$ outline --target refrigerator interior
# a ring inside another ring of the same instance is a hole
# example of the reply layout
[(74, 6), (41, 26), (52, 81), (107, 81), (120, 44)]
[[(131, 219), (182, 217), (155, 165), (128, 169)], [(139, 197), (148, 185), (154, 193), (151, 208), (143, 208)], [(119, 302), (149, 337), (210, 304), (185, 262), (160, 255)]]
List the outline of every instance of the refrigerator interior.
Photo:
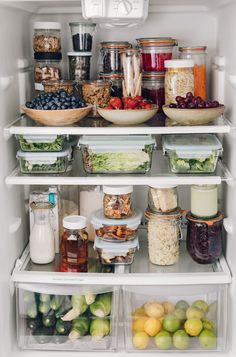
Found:
[[(32, 24), (36, 21), (58, 21), (62, 23), (63, 77), (68, 77), (68, 65), (66, 53), (71, 50), (71, 39), (68, 22), (81, 20), (81, 10), (79, 1), (56, 1), (0, 1), (0, 22), (1, 44), (0, 67), (0, 98), (1, 118), (0, 122), (2, 137), (0, 144), (1, 209), (2, 247), (0, 251), (1, 270), (0, 277), (0, 301), (3, 308), (0, 326), (1, 337), (0, 356), (56, 356), (59, 352), (19, 351), (16, 345), (16, 331), (14, 286), (10, 278), (16, 260), (21, 254), (28, 240), (29, 233), (28, 222), (28, 215), (25, 208), (25, 194), (28, 190), (28, 185), (5, 185), (5, 177), (10, 174), (16, 165), (16, 148), (14, 136), (6, 139), (3, 129), (19, 116), (19, 106), (31, 97), (32, 89), (32, 68), (33, 64), (32, 35)], [(235, 20), (236, 8), (235, 0), (151, 0), (148, 20), (137, 28), (128, 29), (123, 28), (107, 30), (98, 28), (93, 46), (93, 53), (91, 79), (96, 77), (98, 50), (99, 41), (126, 40), (135, 44), (135, 39), (141, 37), (169, 36), (178, 39), (179, 45), (203, 44), (208, 47), (209, 93), (215, 93), (217, 88), (210, 85), (212, 77), (211, 64), (216, 56), (225, 57), (225, 75), (224, 88), (219, 88), (224, 94), (224, 103), (227, 109), (226, 116), (231, 122), (233, 127), (236, 126), (236, 101), (234, 100), (236, 87), (236, 49), (235, 42), (236, 24)], [(224, 317), (228, 319), (228, 337), (229, 348), (227, 352), (217, 355), (234, 356), (236, 349), (236, 342), (234, 338), (236, 328), (235, 324), (236, 310), (233, 302), (236, 292), (234, 281), (229, 287), (229, 314)], [(222, 210), (232, 223), (236, 221), (236, 214), (235, 205), (236, 195), (234, 182), (228, 184), (223, 181), (220, 201)], [(236, 177), (235, 144), (235, 129), (223, 136), (224, 160), (232, 175)], [(231, 234), (227, 233), (225, 255), (233, 276), (236, 274), (234, 230), (232, 226)], [(180, 204), (185, 208), (189, 208), (189, 186), (181, 186), (180, 191)], [(146, 190), (141, 191), (137, 187), (136, 192), (137, 206), (145, 210)], [(60, 352), (60, 356), (66, 356), (69, 352)], [(141, 355), (146, 355), (144, 350)], [(122, 354), (122, 350), (116, 354)]]

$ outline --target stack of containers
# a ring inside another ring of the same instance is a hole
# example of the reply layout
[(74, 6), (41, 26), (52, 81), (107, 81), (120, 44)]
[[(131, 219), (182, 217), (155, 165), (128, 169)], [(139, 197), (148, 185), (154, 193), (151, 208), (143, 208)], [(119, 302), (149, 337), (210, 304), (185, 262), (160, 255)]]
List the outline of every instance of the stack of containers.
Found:
[(91, 222), (94, 227), (96, 234), (94, 245), (94, 249), (97, 250), (101, 263), (106, 265), (109, 264), (132, 264), (135, 252), (139, 247), (139, 242), (137, 234), (139, 226), (141, 222), (142, 214), (141, 210), (134, 210), (132, 196), (133, 190), (133, 186), (103, 186), (103, 191), (104, 195), (103, 202), (103, 209), (98, 210), (93, 212), (91, 216)]
[(46, 80), (61, 80), (61, 62), (62, 58), (61, 49), (61, 24), (57, 22), (34, 22), (34, 29), (33, 44), (35, 64), (34, 74), (35, 84), (35, 90), (40, 91), (44, 89), (42, 82)]
[(145, 99), (149, 99), (158, 106), (160, 111), (165, 102), (164, 82), (165, 74), (165, 60), (172, 60), (172, 55), (173, 47), (177, 45), (177, 41), (175, 39), (168, 37), (159, 37), (157, 38), (143, 38), (137, 39), (138, 46), (141, 50), (142, 54), (142, 67), (143, 71), (142, 80), (142, 95)]

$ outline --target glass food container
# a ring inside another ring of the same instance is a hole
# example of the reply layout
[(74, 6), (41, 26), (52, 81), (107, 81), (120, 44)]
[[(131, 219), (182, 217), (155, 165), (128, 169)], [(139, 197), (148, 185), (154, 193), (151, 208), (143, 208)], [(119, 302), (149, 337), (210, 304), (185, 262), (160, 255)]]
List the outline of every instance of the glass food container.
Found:
[(217, 261), (217, 259), (221, 256), (223, 247), (223, 213), (218, 213), (217, 217), (209, 220), (202, 219), (198, 219), (192, 216), (190, 212), (187, 215), (188, 224), (187, 229), (187, 249), (189, 254), (193, 260), (200, 264), (211, 264)]
[(60, 80), (61, 78), (61, 61), (62, 57), (61, 53), (36, 53), (34, 54), (35, 62), (34, 74), (35, 84), (35, 90), (40, 90), (40, 91), (44, 89), (42, 82), (46, 80)]
[(177, 188), (176, 186), (162, 185), (164, 186), (157, 185), (159, 186), (149, 186), (148, 197), (148, 206), (151, 211), (161, 213), (166, 213), (171, 212), (176, 210), (178, 206), (178, 195)]
[(193, 60), (188, 60), (180, 59), (178, 60), (171, 60), (165, 61), (165, 66), (167, 70), (165, 77), (165, 104), (168, 105), (176, 102), (176, 97), (181, 96), (185, 97), (188, 92), (194, 92), (194, 71), (193, 73), (194, 64)]
[(77, 52), (91, 52), (92, 50), (93, 35), (96, 27), (96, 24), (92, 23), (80, 22), (71, 22), (69, 24), (71, 31), (73, 47), (73, 50)]
[(62, 89), (68, 93), (71, 94), (74, 92), (74, 88), (75, 84), (73, 81), (67, 80), (49, 80), (47, 81), (43, 81), (42, 84), (44, 88), (43, 90), (48, 93), (55, 92)]
[(69, 78), (72, 80), (78, 81), (89, 80), (90, 78), (90, 64), (91, 56), (92, 56), (91, 52), (68, 52), (67, 54), (69, 61)]
[(154, 138), (149, 135), (116, 136), (112, 137), (108, 136), (86, 136), (86, 135), (79, 139), (79, 146), (82, 152), (82, 156), (84, 169), (87, 173), (103, 174), (116, 173), (124, 174), (122, 173), (146, 173), (151, 169), (152, 159), (152, 153), (156, 143)]
[(133, 207), (132, 192), (133, 194), (133, 186), (103, 186), (103, 191), (104, 195), (103, 202), (103, 208), (104, 214), (107, 218), (116, 219), (120, 219), (127, 218), (132, 216), (134, 212)]
[(197, 218), (202, 218), (209, 219), (214, 217), (217, 216), (218, 210), (218, 189), (217, 185), (192, 185), (191, 188), (191, 215)]
[(149, 259), (151, 263), (158, 265), (172, 265), (178, 262), (180, 252), (179, 241), (182, 237), (181, 220), (182, 217), (180, 208), (174, 212), (168, 214), (164, 214), (156, 213), (150, 210), (145, 211), (145, 216), (148, 221), (148, 243)]
[(96, 80), (94, 81), (85, 81), (81, 83), (82, 89), (82, 95), (85, 102), (93, 105), (93, 114), (91, 114), (95, 117), (100, 117), (97, 110), (98, 107), (103, 107), (108, 104), (108, 103), (110, 99), (110, 84), (108, 81)]
[(57, 22), (35, 22), (33, 26), (34, 27), (33, 46), (34, 52), (42, 52), (57, 53), (61, 51), (61, 24)]
[(162, 107), (165, 103), (165, 95), (164, 84), (165, 72), (158, 72), (160, 73), (154, 72), (146, 73), (144, 72), (142, 76), (142, 94), (143, 98), (151, 100), (153, 103), (157, 105), (159, 109), (162, 109)]
[(138, 46), (141, 48), (142, 54), (142, 63), (143, 71), (150, 72), (154, 71), (157, 72), (165, 70), (165, 60), (171, 60), (172, 58), (173, 47), (178, 44), (176, 40), (172, 38), (166, 37), (162, 37), (160, 38), (143, 38), (137, 39)]
[(100, 80), (104, 80), (110, 82), (110, 95), (113, 97), (118, 97), (122, 98), (122, 82), (124, 78), (123, 74), (121, 73), (112, 73), (108, 74), (101, 72), (97, 75)]
[(121, 59), (123, 72), (124, 76), (123, 89), (123, 97), (127, 97), (129, 96), (134, 97), (138, 95), (141, 95), (142, 81), (141, 55), (141, 51), (138, 49), (127, 49), (121, 51)]
[(223, 150), (222, 145), (218, 138), (213, 134), (196, 134), (186, 135), (165, 135), (163, 142), (163, 149), (164, 153), (168, 156), (169, 160), (169, 164), (171, 172), (176, 173), (211, 173), (215, 172), (217, 161)]
[(21, 150), (27, 152), (58, 152), (63, 150), (65, 142), (66, 136), (64, 135), (16, 135), (16, 137), (19, 142)]
[(127, 241), (132, 240), (137, 236), (138, 228), (141, 222), (142, 217), (142, 213), (140, 210), (136, 210), (132, 217), (118, 220), (119, 219), (110, 219), (104, 216), (103, 209), (101, 209), (93, 212), (91, 216), (91, 222), (96, 232), (96, 236), (107, 242), (119, 242), (119, 243)]
[(94, 244), (94, 248), (97, 252), (100, 260), (102, 264), (107, 265), (129, 265), (133, 263), (135, 252), (139, 247), (139, 242), (138, 237), (131, 241), (125, 242), (121, 244), (112, 242), (113, 243), (107, 242), (106, 242), (97, 237), (96, 236)]
[(98, 65), (100, 73), (101, 72), (110, 74), (111, 72), (116, 73), (120, 73), (122, 70), (121, 60), (121, 56), (120, 51), (122, 50), (131, 48), (132, 46), (129, 42), (125, 41), (120, 41), (122, 42), (101, 42), (100, 45), (101, 46), (100, 51), (99, 60)]
[(194, 94), (195, 96), (199, 96), (204, 100), (206, 100), (206, 77), (207, 73), (206, 62), (206, 58), (207, 54), (206, 53), (207, 47), (205, 46), (196, 46), (194, 47), (179, 47), (180, 57), (182, 59), (192, 59), (194, 62)]

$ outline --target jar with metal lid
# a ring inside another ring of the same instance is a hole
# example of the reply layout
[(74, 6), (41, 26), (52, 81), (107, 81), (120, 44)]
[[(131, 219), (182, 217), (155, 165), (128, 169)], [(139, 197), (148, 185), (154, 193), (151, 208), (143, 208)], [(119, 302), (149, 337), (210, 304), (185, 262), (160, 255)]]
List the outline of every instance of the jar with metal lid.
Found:
[(91, 52), (92, 50), (93, 35), (96, 27), (96, 24), (88, 22), (70, 22), (69, 25), (71, 30), (73, 49), (74, 51), (83, 52)]
[(168, 105), (176, 102), (176, 97), (181, 96), (185, 97), (188, 92), (194, 92), (194, 77), (193, 70), (194, 64), (193, 60), (186, 60), (180, 59), (178, 60), (171, 60), (165, 61), (165, 66), (167, 70), (165, 76), (165, 104)]
[(34, 54), (35, 62), (34, 74), (35, 80), (35, 90), (43, 90), (43, 86), (42, 82), (46, 80), (60, 80), (61, 78), (61, 60), (62, 58), (61, 53), (36, 53)]
[(121, 59), (123, 72), (124, 76), (123, 89), (123, 96), (125, 97), (129, 96), (134, 97), (138, 95), (141, 95), (142, 81), (141, 55), (141, 51), (138, 49), (127, 49), (121, 51)]
[(221, 256), (223, 247), (223, 218), (224, 218), (222, 213), (218, 213), (217, 217), (209, 220), (205, 219), (197, 218), (193, 217), (190, 212), (187, 215), (188, 224), (187, 229), (187, 249), (189, 254), (193, 260), (200, 264), (211, 264), (217, 261), (217, 259)]
[(108, 81), (96, 80), (94, 81), (85, 81), (81, 83), (82, 89), (82, 95), (85, 102), (93, 105), (93, 114), (91, 114), (95, 117), (99, 117), (99, 115), (97, 109), (99, 107), (104, 107), (109, 102), (110, 98), (110, 84)]
[(67, 54), (69, 61), (69, 78), (76, 81), (89, 80), (90, 78), (90, 62), (92, 54), (91, 52), (68, 52)]
[(145, 211), (145, 216), (148, 221), (148, 243), (149, 259), (151, 263), (158, 265), (172, 265), (178, 262), (180, 252), (179, 241), (182, 237), (181, 220), (182, 217), (180, 209), (175, 210), (177, 211), (167, 214), (156, 213), (150, 210)]
[(165, 97), (164, 84), (165, 72), (158, 72), (160, 73), (154, 72), (144, 72), (142, 76), (142, 95), (145, 99), (149, 99), (161, 109), (162, 107), (165, 103)]
[(118, 42), (101, 42), (100, 45), (101, 46), (98, 64), (99, 72), (108, 73), (120, 73), (122, 70), (120, 51), (122, 50), (131, 48), (132, 46), (129, 42), (125, 41), (120, 41)]
[(33, 44), (33, 48), (35, 52), (42, 52), (57, 53), (61, 51), (61, 24), (57, 22), (35, 22), (33, 26), (34, 28)]
[(103, 206), (104, 214), (107, 218), (116, 219), (121, 219), (126, 218), (132, 216), (134, 212), (133, 207), (132, 192), (133, 194), (133, 186), (103, 186), (104, 197), (103, 200)]
[(172, 58), (173, 47), (178, 44), (176, 40), (172, 38), (168, 37), (161, 37), (159, 38), (143, 38), (137, 39), (138, 46), (141, 48), (142, 54), (142, 63), (143, 71), (150, 72), (155, 71), (153, 72), (165, 71), (165, 60), (171, 60)]
[(86, 231), (86, 219), (84, 216), (73, 215), (67, 216), (63, 218), (63, 225), (64, 231), (62, 237), (62, 245), (61, 249), (62, 253), (63, 263), (69, 271), (83, 272), (87, 272), (88, 252), (88, 235)]
[(148, 205), (149, 209), (155, 212), (162, 213), (166, 213), (171, 212), (176, 210), (178, 206), (178, 196), (177, 187), (175, 186), (162, 185), (162, 186), (158, 185), (160, 186), (149, 186), (148, 197)]
[(111, 73), (109, 74), (101, 72), (98, 74), (98, 78), (102, 80), (109, 81), (110, 83), (110, 95), (113, 97), (118, 97), (122, 98), (122, 82), (124, 77), (122, 73)]
[(192, 185), (191, 188), (191, 213), (194, 217), (201, 218), (209, 219), (214, 217), (217, 216), (218, 210), (218, 190), (217, 185)]
[(179, 47), (180, 57), (182, 59), (192, 59), (194, 62), (194, 94), (195, 96), (199, 96), (203, 99), (206, 100), (206, 77), (207, 73), (206, 64), (206, 58), (207, 54), (206, 53), (207, 47), (205, 46), (195, 46), (193, 47)]

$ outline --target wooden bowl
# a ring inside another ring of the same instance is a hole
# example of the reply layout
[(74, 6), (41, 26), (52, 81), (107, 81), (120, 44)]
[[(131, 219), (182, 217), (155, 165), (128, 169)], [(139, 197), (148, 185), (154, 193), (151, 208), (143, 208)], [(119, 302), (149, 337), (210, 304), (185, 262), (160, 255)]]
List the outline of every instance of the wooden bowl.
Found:
[(188, 109), (170, 108), (168, 107), (170, 106), (167, 105), (163, 106), (163, 110), (167, 117), (177, 125), (203, 125), (213, 121), (215, 119), (219, 118), (223, 113), (225, 109), (225, 105), (220, 105), (219, 107), (215, 108)]
[(91, 105), (87, 105), (86, 107), (73, 109), (57, 110), (39, 110), (27, 108), (26, 106), (22, 106), (21, 108), (24, 113), (32, 119), (37, 122), (43, 125), (48, 126), (68, 126), (73, 124), (79, 121), (88, 115), (93, 106)]

